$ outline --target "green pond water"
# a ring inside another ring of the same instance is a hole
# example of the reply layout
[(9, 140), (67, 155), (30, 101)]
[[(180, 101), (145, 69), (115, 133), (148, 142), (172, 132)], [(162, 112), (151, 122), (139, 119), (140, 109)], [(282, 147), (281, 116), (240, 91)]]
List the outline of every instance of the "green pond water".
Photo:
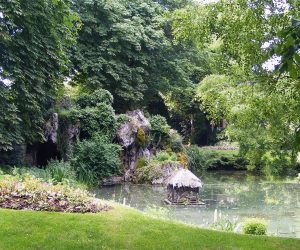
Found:
[(240, 231), (242, 223), (246, 218), (253, 217), (264, 218), (268, 224), (268, 234), (286, 237), (295, 237), (300, 238), (300, 184), (291, 179), (277, 180), (275, 181), (265, 180), (260, 177), (249, 175), (243, 172), (217, 172), (207, 174), (205, 177), (201, 178), (204, 184), (199, 194), (200, 198), (205, 201), (207, 207), (171, 207), (166, 205), (163, 201), (166, 196), (166, 188), (161, 186), (126, 184), (106, 187), (96, 190), (97, 197), (115, 201), (138, 209), (143, 211), (161, 216), (167, 216), (182, 221), (186, 223), (198, 225), (204, 227), (211, 227), (211, 224), (217, 221), (229, 220), (235, 224), (235, 231)]

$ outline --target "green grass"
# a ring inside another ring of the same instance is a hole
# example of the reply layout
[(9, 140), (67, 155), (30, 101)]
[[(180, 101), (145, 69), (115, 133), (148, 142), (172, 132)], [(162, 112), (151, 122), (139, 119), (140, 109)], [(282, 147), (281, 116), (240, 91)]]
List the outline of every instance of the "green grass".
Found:
[(24, 211), (4, 210), (0, 208), (0, 249), (101, 249), (216, 249), (253, 249), (257, 250), (262, 249), (299, 249), (300, 244), (300, 240), (294, 239), (280, 238), (260, 236), (251, 236), (220, 232), (197, 228), (174, 222), (155, 219), (149, 217), (135, 210), (121, 207), (117, 207), (111, 211), (98, 214), (76, 214)]

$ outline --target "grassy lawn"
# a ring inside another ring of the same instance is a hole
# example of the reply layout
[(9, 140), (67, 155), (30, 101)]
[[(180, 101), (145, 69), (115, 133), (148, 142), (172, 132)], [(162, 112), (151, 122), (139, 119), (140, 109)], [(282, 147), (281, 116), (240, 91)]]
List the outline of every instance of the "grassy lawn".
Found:
[(292, 239), (257, 236), (250, 236), (221, 232), (212, 231), (189, 226), (173, 222), (150, 218), (135, 210), (121, 207), (117, 207), (111, 211), (98, 214), (75, 214), (6, 210), (0, 209), (0, 249), (221, 249), (253, 249), (257, 250), (262, 249), (299, 249), (300, 244), (300, 240)]

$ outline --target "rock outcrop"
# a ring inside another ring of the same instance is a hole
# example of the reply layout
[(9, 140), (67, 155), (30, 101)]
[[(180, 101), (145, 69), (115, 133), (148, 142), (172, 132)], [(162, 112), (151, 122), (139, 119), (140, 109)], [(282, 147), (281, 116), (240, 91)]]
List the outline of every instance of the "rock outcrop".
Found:
[(58, 142), (57, 141), (57, 137), (58, 125), (58, 115), (57, 113), (53, 113), (50, 118), (48, 122), (45, 125), (44, 135), (47, 141), (50, 140), (54, 143)]
[(124, 168), (125, 173), (124, 177), (125, 181), (131, 181), (136, 168), (137, 162), (142, 157), (148, 160), (153, 155), (153, 151), (144, 144), (139, 142), (138, 137), (138, 131), (140, 131), (143, 137), (140, 141), (145, 140), (149, 133), (150, 128), (150, 124), (148, 120), (144, 115), (144, 113), (140, 110), (133, 110), (135, 111), (130, 111), (125, 114), (129, 117), (129, 121), (122, 123), (120, 127), (117, 132), (117, 137), (119, 144), (123, 147), (123, 151), (122, 160)]
[(117, 132), (117, 137), (120, 144), (122, 147), (127, 148), (131, 146), (135, 143), (138, 129), (142, 129), (146, 134), (149, 130), (149, 125), (150, 125), (148, 120), (144, 115), (144, 113), (140, 110), (133, 110), (135, 111), (130, 111), (125, 114), (129, 117), (129, 121), (121, 124), (120, 127)]

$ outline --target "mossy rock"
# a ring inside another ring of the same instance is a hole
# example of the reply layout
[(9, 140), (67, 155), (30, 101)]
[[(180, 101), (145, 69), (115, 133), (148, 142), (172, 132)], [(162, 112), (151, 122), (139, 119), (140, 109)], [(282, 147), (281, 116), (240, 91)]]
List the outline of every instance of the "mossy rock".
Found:
[(138, 128), (137, 131), (137, 135), (136, 140), (138, 145), (143, 147), (144, 145), (145, 147), (146, 141), (146, 136), (144, 130), (142, 128)]
[(146, 161), (145, 157), (142, 157), (138, 158), (136, 165), (136, 169), (139, 169), (146, 166), (147, 165), (147, 161)]

